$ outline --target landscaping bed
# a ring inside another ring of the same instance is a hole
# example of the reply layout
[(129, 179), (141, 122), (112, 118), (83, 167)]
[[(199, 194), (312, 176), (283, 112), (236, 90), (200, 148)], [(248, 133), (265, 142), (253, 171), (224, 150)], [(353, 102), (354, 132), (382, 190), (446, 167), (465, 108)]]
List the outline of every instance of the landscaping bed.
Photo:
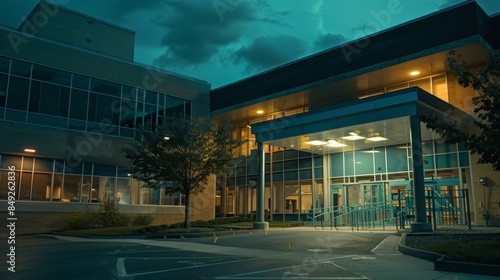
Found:
[(491, 233), (451, 232), (438, 233), (434, 232), (432, 233), (408, 233), (406, 236), (406, 246), (428, 251), (434, 252), (445, 255), (447, 260), (479, 263), (484, 264), (500, 264), (500, 233)]

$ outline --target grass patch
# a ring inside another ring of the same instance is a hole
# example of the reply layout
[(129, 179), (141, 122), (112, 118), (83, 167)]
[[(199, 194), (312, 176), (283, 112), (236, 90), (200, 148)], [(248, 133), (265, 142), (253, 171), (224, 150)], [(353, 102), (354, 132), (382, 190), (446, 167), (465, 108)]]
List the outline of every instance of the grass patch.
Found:
[(460, 261), (481, 263), (488, 264), (500, 264), (500, 258), (500, 241), (472, 241), (466, 244), (457, 244), (452, 242), (448, 242), (440, 245), (432, 245), (423, 247), (422, 249), (429, 251), (435, 252), (446, 255), (450, 260), (455, 261)]
[[(67, 235), (80, 236), (84, 235), (93, 236), (130, 236), (148, 234), (167, 234), (200, 233), (213, 232), (221, 230), (229, 230), (226, 228), (221, 228), (222, 225), (232, 225), (236, 224), (240, 227), (247, 227), (252, 228), (254, 222), (243, 217), (227, 217), (206, 221), (198, 221), (192, 222), (192, 227), (187, 229), (182, 227), (184, 223), (178, 223), (170, 225), (142, 226), (109, 227), (72, 230), (65, 231), (60, 233)], [(274, 228), (285, 227), (299, 227), (304, 225), (304, 222), (284, 221), (269, 221), (269, 226)]]
[(60, 232), (69, 235), (82, 235), (103, 236), (123, 236), (136, 235), (138, 232), (138, 230), (144, 228), (144, 226), (127, 226), (125, 227), (117, 227), (95, 228), (89, 229), (71, 230)]
[[(303, 226), (303, 222), (298, 222), (280, 221), (269, 221), (269, 226), (270, 228), (289, 227), (298, 227)], [(255, 222), (238, 222), (237, 225), (243, 227), (253, 227), (253, 223)]]
[[(71, 230), (65, 231), (60, 233), (67, 235), (78, 236), (86, 235), (93, 236), (132, 236), (140, 234), (145, 234), (144, 226), (129, 226), (127, 227), (116, 227), (98, 228), (75, 230)], [(174, 228), (166, 229), (160, 228), (156, 230), (147, 232), (151, 234), (156, 233), (172, 234), (170, 233), (196, 233), (213, 232), (216, 230), (213, 228), (199, 228), (193, 227), (188, 229), (184, 228)]]

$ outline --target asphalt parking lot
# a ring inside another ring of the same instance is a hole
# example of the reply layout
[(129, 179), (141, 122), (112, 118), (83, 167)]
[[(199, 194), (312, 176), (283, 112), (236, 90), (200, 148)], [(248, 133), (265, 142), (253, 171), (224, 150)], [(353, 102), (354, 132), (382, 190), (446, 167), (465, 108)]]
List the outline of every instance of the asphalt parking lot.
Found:
[(340, 232), (321, 230), (272, 230), (268, 232), (257, 231), (251, 233), (183, 239), (91, 239), (68, 237), (56, 237), (47, 235), (27, 236), (20, 236), (18, 240), (16, 273), (8, 272), (4, 264), (0, 273), (1, 279), (257, 279), (406, 279), (441, 279), (445, 280), (492, 279), (496, 278), (474, 275), (433, 271), (433, 263), (399, 253), (396, 248), (399, 238), (390, 232)]

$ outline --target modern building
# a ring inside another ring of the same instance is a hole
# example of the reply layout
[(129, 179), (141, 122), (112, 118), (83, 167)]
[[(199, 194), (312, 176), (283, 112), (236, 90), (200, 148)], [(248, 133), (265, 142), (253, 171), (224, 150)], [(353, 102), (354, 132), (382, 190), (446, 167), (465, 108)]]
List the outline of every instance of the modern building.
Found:
[[(382, 212), (380, 220), (389, 220), (409, 206), (418, 208), (416, 213), (405, 213), (405, 217), (413, 219), (415, 227), (426, 230), (431, 222), (426, 196), (435, 196), (434, 210), (438, 212), (438, 224), (453, 220), (457, 223), (468, 223), (467, 213), (471, 214), (470, 222), (474, 225), (500, 225), (500, 172), (494, 172), (491, 166), (477, 164), (478, 157), (458, 145), (449, 145), (420, 121), (420, 114), (433, 114), (443, 119), (455, 121), (458, 127), (468, 128), (474, 116), (472, 98), (476, 93), (459, 85), (456, 78), (444, 65), (450, 51), (455, 49), (472, 68), (486, 64), (488, 51), (500, 48), (500, 16), (488, 16), (476, 2), (467, 2), (324, 51), (211, 91), (210, 108), (213, 118), (230, 121), (235, 124), (234, 137), (249, 140), (240, 151), (247, 158), (228, 176), (217, 179), (216, 216), (257, 214), (257, 221), (273, 220), (310, 221), (334, 219), (350, 211), (371, 211), (373, 219)], [(463, 190), (468, 190), (470, 212), (467, 208)], [(488, 221), (482, 218), (487, 211)]]
[[(131, 166), (121, 150), (133, 141), (136, 127), (149, 123), (157, 125), (173, 114), (182, 113), (198, 116), (209, 116), (210, 83), (134, 63), (135, 32), (41, 0), (17, 30), (5, 27), (0, 27), (0, 206), (6, 211), (8, 198), (13, 196), (7, 188), (7, 182), (15, 182), (15, 207), (19, 231), (54, 229), (61, 227), (61, 217), (66, 213), (98, 209), (99, 200), (106, 194), (119, 200), (122, 213), (152, 213), (157, 224), (172, 223), (182, 221), (184, 216), (183, 198), (178, 194), (169, 195), (160, 190), (141, 188), (141, 184), (130, 175)], [(203, 194), (193, 198), (193, 220), (206, 220), (214, 217), (214, 187), (209, 187)], [(10, 166), (15, 166), (15, 176), (8, 175)]]
[[(391, 221), (400, 214), (415, 222), (417, 228), (427, 229), (430, 222), (500, 225), (500, 174), (487, 165), (477, 165), (478, 157), (458, 145), (448, 145), (419, 120), (420, 114), (434, 114), (441, 118), (453, 120), (464, 129), (470, 126), (473, 119), (472, 90), (462, 88), (444, 64), (450, 50), (456, 50), (473, 68), (485, 65), (488, 51), (500, 48), (500, 16), (489, 16), (474, 2), (464, 3), (327, 50), (225, 86), (212, 90), (207, 82), (134, 63), (135, 32), (41, 0), (17, 30), (0, 26), (0, 207), (8, 210), (8, 182), (15, 182), (16, 213), (19, 233), (61, 228), (61, 216), (68, 213), (98, 209), (99, 199), (106, 195), (119, 199), (122, 213), (147, 213), (155, 215), (155, 225), (183, 221), (184, 209), (182, 196), (145, 188), (130, 173), (131, 167), (121, 150), (132, 142), (137, 127), (146, 123), (158, 125), (171, 115), (179, 112), (231, 121), (234, 125), (233, 137), (249, 140), (239, 151), (245, 157), (232, 174), (212, 180), (204, 192), (192, 198), (192, 220), (206, 220), (219, 216), (244, 215), (256, 217), (258, 222), (273, 220), (337, 222), (352, 225), (352, 220), (341, 220), (349, 213), (369, 213), (371, 221)], [(426, 196), (436, 197), (432, 208)], [(467, 209), (465, 189), (468, 193), (470, 210)], [(16, 176), (8, 175), (12, 165)], [(430, 219), (430, 209), (438, 214)]]

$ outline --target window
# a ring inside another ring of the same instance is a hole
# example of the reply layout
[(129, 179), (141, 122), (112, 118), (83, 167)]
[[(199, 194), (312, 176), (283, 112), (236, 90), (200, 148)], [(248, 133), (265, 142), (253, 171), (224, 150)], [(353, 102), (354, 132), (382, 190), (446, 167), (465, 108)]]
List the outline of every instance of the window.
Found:
[(88, 94), (88, 92), (81, 90), (76, 89), (72, 89), (70, 105), (70, 113), (69, 117), (73, 119), (75, 119), (85, 121), (87, 117)]
[(449, 102), (448, 90), (447, 88), (446, 77), (447, 76), (443, 75), (441, 76), (433, 77), (432, 80), (433, 94), (439, 98), (447, 102)]
[(61, 201), (61, 196), (63, 177), (65, 175), (61, 174), (57, 174), (57, 172), (54, 176), (54, 180), (52, 188), (52, 192), (51, 196), (52, 201)]
[(53, 170), (53, 160), (43, 159), (38, 159), (38, 157), (35, 161), (35, 171), (48, 172), (52, 172)]
[(123, 99), (127, 99), (133, 101), (137, 100), (136, 99), (136, 88), (124, 85), (122, 88), (122, 97)]
[(142, 116), (144, 115), (144, 103), (140, 102), (137, 102), (136, 107), (137, 114), (135, 119), (136, 127), (142, 126), (143, 124), (143, 120)]
[(36, 173), (34, 174), (33, 183), (32, 196), (31, 200), (34, 201), (49, 201), (51, 196), (51, 192), (52, 174), (50, 173)]
[(93, 178), (92, 197), (92, 202), (99, 202), (97, 201), (104, 199), (106, 195), (109, 199), (114, 200), (115, 198), (115, 181), (116, 181), (114, 177), (100, 176), (98, 177), (94, 176)]
[(18, 199), (21, 200), (30, 200), (31, 185), (32, 177), (32, 173), (30, 172), (23, 172), (21, 177), (21, 181), (19, 185), (19, 192)]
[(11, 77), (9, 87), (9, 95), (7, 99), (7, 104), (8, 108), (13, 109), (22, 110), (26, 111), (27, 107), (28, 100), (29, 86), (29, 80), (27, 79), (16, 77)]
[(96, 122), (97, 106), (97, 94), (91, 92), (89, 97), (88, 106), (88, 112), (87, 121), (92, 122)]
[(121, 89), (120, 85), (115, 83), (102, 80), (94, 78), (92, 78), (91, 81), (91, 91), (99, 93), (107, 94), (116, 96), (120, 96)]
[(31, 64), (29, 63), (24, 62), (16, 60), (12, 60), (12, 64), (11, 73), (13, 75), (15, 75), (28, 78), (31, 76)]
[(89, 203), (90, 202), (96, 202), (91, 200), (92, 190), (90, 182), (91, 182), (91, 177), (89, 176), (83, 176), (83, 182), (81, 188), (81, 202)]
[(168, 96), (167, 95), (166, 104), (166, 115), (169, 116), (174, 116), (177, 114), (184, 114), (184, 100), (179, 98)]
[(0, 107), (5, 107), (6, 98), (7, 92), (7, 83), (8, 78), (7, 75), (4, 75), (0, 74)]
[(81, 176), (65, 175), (64, 177), (64, 181), (62, 197), (62, 202), (79, 202), (80, 200), (80, 189), (82, 177)]
[(153, 130), (154, 129), (156, 122), (157, 110), (156, 105), (146, 104), (145, 103), (144, 112), (144, 124), (150, 124), (153, 126)]
[(47, 83), (41, 83), (34, 80), (32, 83), (29, 106), (29, 111), (32, 112), (50, 115), (55, 116), (66, 117), (68, 116), (69, 98), (69, 88)]
[(416, 86), (420, 88), (429, 93), (433, 92), (431, 90), (430, 78), (424, 78), (426, 79), (416, 80), (418, 81), (413, 81), (409, 83), (409, 87), (413, 87)]
[(10, 60), (9, 58), (3, 57), (0, 56), (0, 72), (7, 73), (9, 72)]
[(96, 94), (95, 97), (96, 98), (95, 103), (95, 115), (94, 122), (100, 122), (107, 123), (111, 122), (113, 125), (117, 125), (119, 122), (119, 110), (116, 110), (116, 104), (120, 104), (119, 98), (115, 98), (105, 95)]
[(135, 119), (135, 102), (129, 101), (131, 100), (122, 99), (121, 103), (120, 112), (121, 110), (120, 119), (120, 125), (121, 127), (132, 128), (134, 127)]
[(118, 178), (117, 180), (116, 193), (116, 197), (118, 200), (119, 204), (131, 204), (131, 192), (130, 194), (131, 188), (131, 179), (125, 178)]
[(86, 90), (88, 90), (89, 86), (89, 77), (73, 74), (72, 87), (75, 88)]
[(1, 161), (0, 168), (4, 169), (8, 169), (9, 166), (15, 166), (15, 170), (19, 170), (21, 166), (21, 157), (15, 156), (2, 155), (1, 157)]
[(144, 120), (144, 124), (150, 123), (154, 130), (154, 128), (157, 123), (158, 107), (157, 109), (158, 99), (158, 94), (154, 92), (148, 91), (147, 90), (145, 95)]
[(58, 84), (61, 85), (70, 86), (71, 80), (71, 74), (68, 72), (63, 71), (38, 65), (33, 65), (33, 67), (32, 78), (38, 80), (45, 81)]

